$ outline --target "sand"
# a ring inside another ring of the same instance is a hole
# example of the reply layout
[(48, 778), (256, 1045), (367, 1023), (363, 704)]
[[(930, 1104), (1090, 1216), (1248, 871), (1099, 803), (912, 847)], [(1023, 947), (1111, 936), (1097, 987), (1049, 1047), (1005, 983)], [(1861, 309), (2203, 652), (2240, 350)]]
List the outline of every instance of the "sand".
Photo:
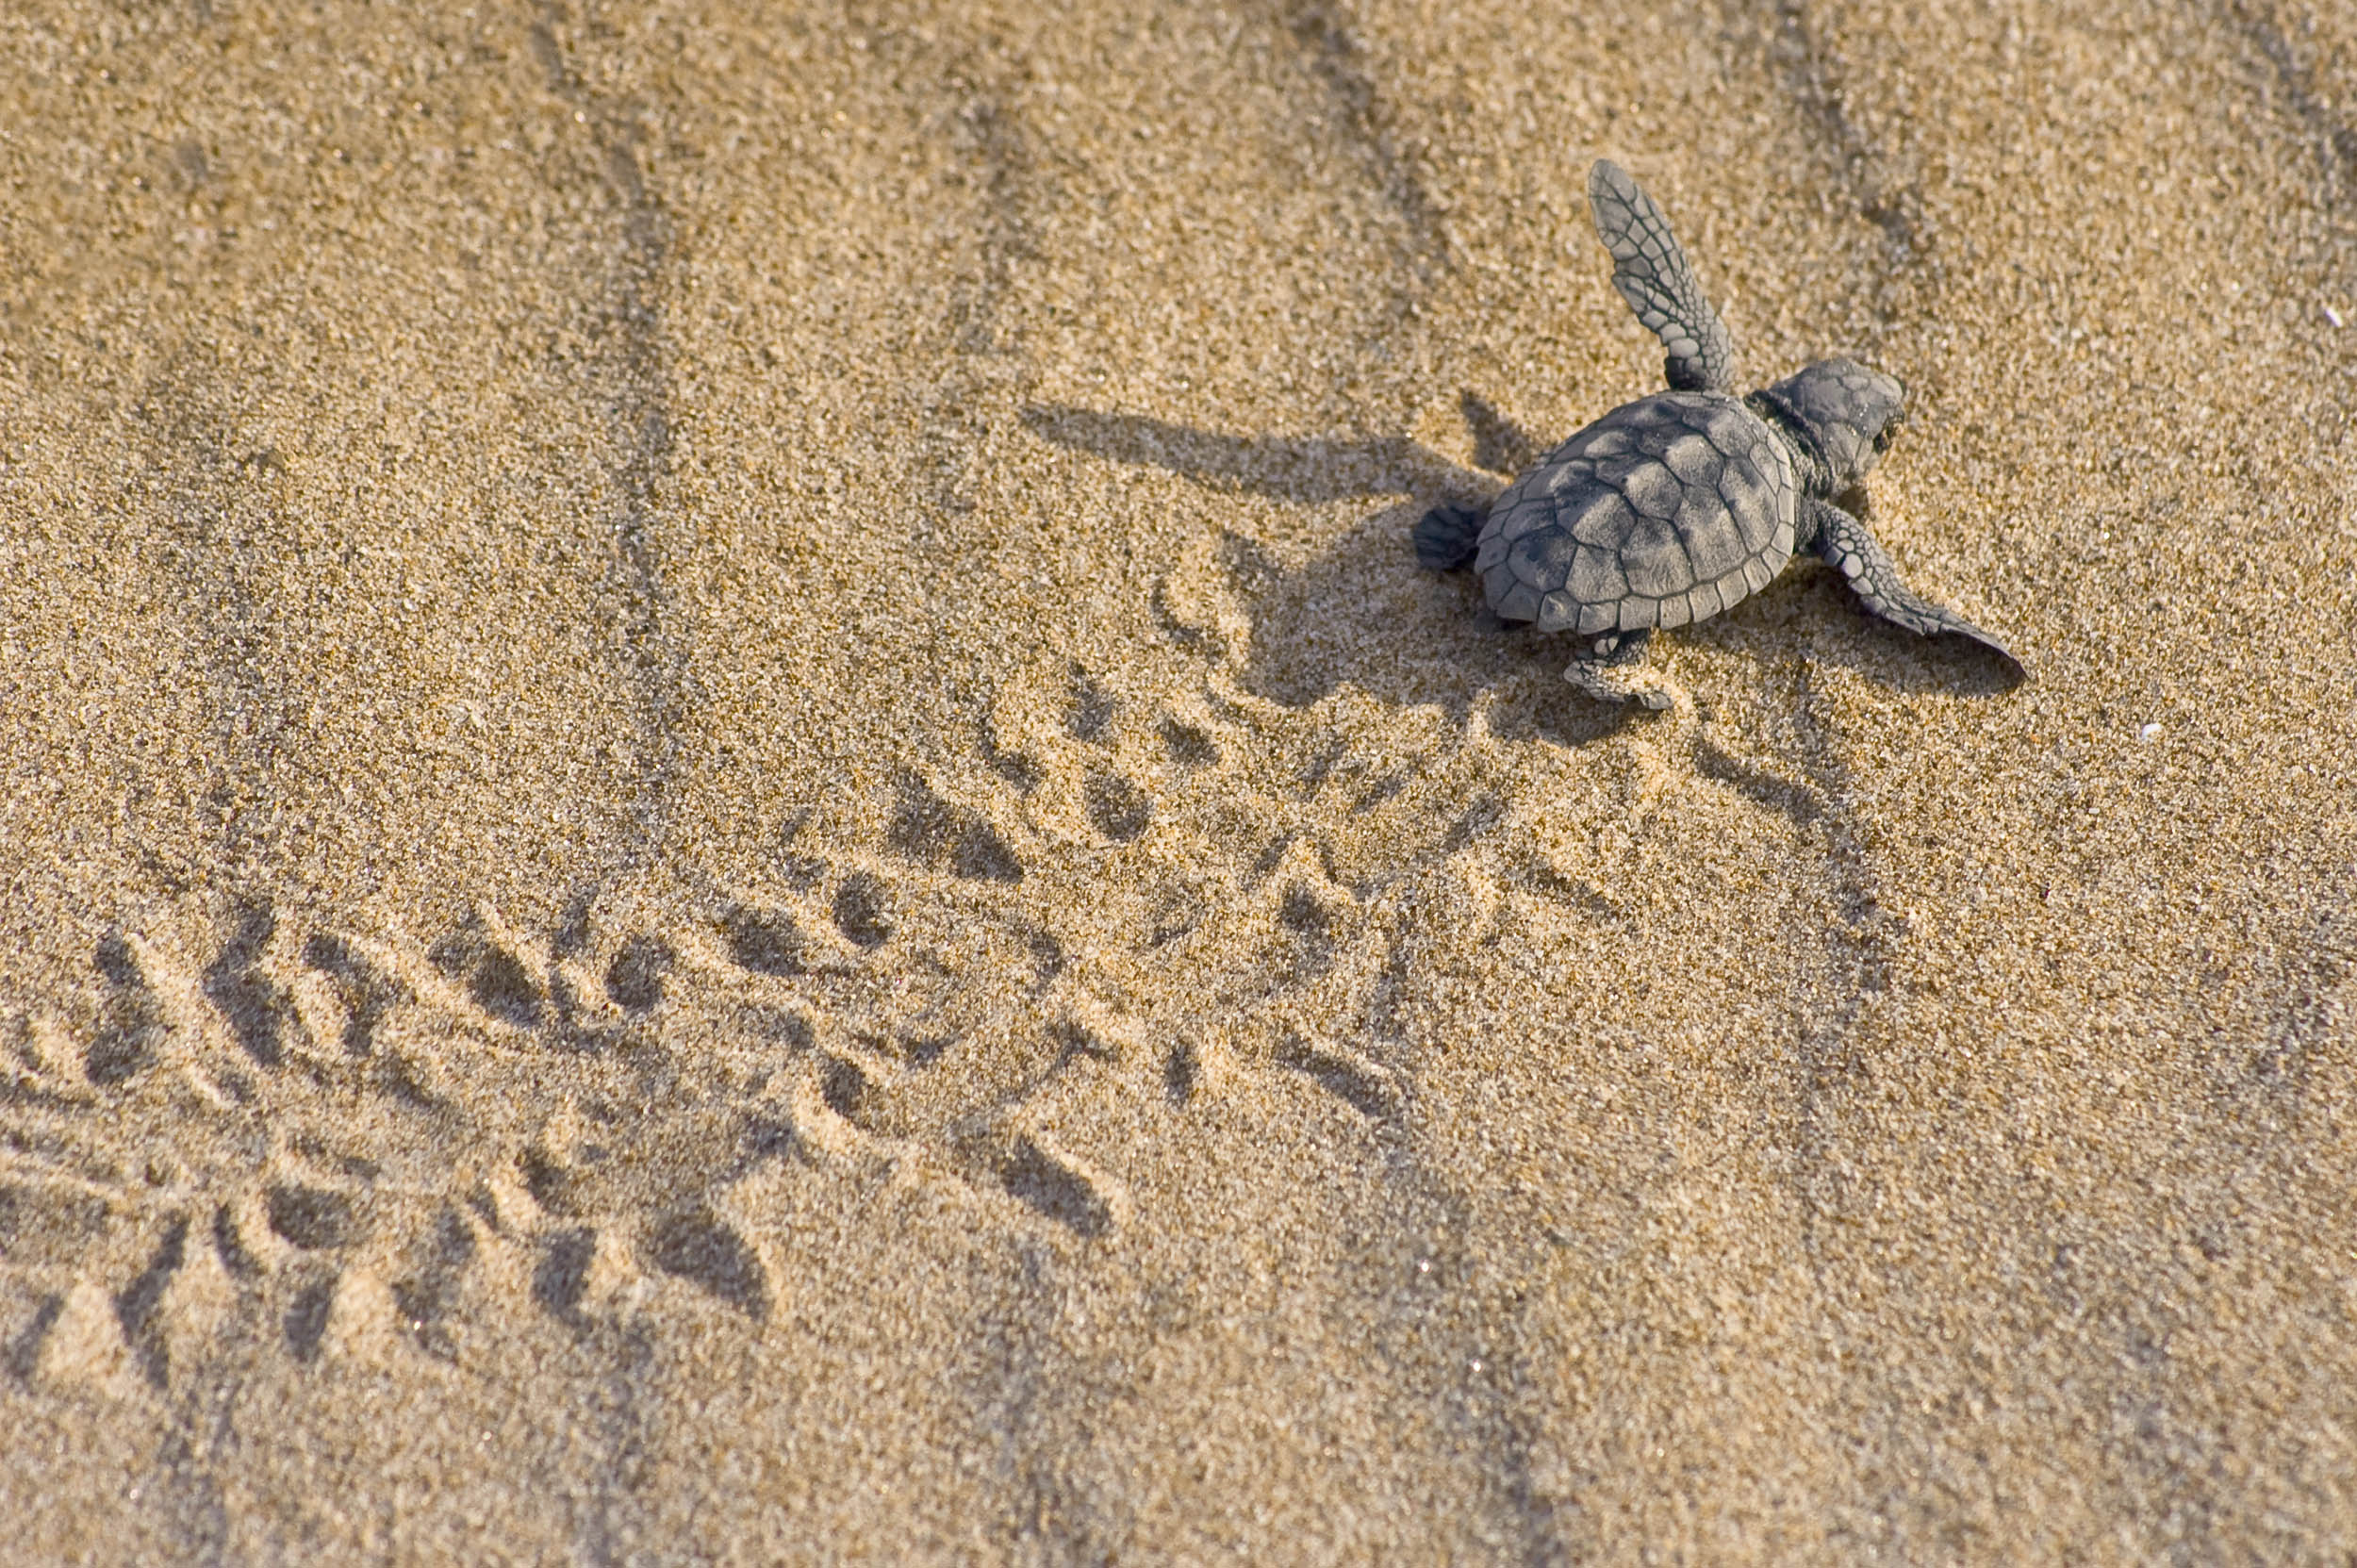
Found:
[[(2326, 4), (1474, 4), (723, 7), (18, 2), (0, 30), (0, 1428), (10, 1561), (2326, 1561), (2357, 1550), (2357, 17)], [(1600, 707), (1562, 682), (1563, 648), (1481, 618), (1473, 583), (1417, 570), (1407, 533), (1425, 505), (1497, 489), (1520, 454), (1658, 385), (1659, 355), (1611, 291), (1582, 192), (1594, 157), (1619, 158), (1665, 204), (1758, 381), (1849, 351), (1906, 381), (1912, 417), (1872, 486), (1877, 529), (1917, 586), (2007, 638), (2034, 678), (1872, 622), (1813, 564), (1656, 653), (1686, 701), (1666, 716)]]

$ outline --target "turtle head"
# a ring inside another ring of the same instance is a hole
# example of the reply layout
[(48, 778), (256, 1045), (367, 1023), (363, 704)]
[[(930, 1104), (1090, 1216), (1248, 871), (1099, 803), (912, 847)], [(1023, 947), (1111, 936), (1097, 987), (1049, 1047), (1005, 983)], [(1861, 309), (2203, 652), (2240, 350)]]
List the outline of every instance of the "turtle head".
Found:
[(1904, 391), (1897, 380), (1845, 357), (1818, 361), (1759, 394), (1787, 421), (1810, 438), (1828, 468), (1828, 494), (1837, 493), (1859, 483), (1879, 459), (1902, 423)]

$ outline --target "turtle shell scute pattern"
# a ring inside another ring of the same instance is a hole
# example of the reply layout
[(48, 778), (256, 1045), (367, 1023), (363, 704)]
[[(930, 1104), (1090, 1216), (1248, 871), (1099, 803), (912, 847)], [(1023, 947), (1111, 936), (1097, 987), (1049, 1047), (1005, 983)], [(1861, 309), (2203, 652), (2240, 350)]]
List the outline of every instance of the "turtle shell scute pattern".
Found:
[(1712, 392), (1666, 392), (1626, 404), (1576, 433), (1498, 498), (1480, 536), (1475, 563), (1491, 608), (1504, 619), (1536, 621), (1541, 630), (1591, 635), (1680, 625), (1713, 615), (1768, 585), (1793, 552), (1798, 490), (1788, 456), (1768, 426), (1735, 398)]

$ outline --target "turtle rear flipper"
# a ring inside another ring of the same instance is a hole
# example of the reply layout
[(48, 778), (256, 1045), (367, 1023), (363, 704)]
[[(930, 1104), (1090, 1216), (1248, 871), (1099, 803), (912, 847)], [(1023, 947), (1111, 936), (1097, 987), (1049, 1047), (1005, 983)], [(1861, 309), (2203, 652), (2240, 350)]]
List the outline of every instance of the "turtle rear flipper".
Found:
[(1596, 640), (1601, 652), (1591, 651), (1574, 658), (1563, 672), (1566, 680), (1585, 694), (1602, 701), (1617, 703), (1635, 701), (1651, 710), (1661, 711), (1679, 706), (1680, 690), (1657, 672), (1643, 668), (1643, 660), (1652, 633), (1650, 628)]
[(1475, 556), (1487, 511), (1459, 505), (1442, 505), (1428, 512), (1413, 526), (1412, 536), (1419, 563), (1427, 569), (1444, 572), (1459, 570), (1470, 564)]
[(1665, 370), (1669, 386), (1675, 390), (1733, 391), (1735, 355), (1730, 334), (1709, 303), (1659, 206), (1615, 163), (1600, 159), (1592, 168), (1589, 183), (1591, 216), (1601, 239), (1616, 259), (1613, 283), (1642, 324), (1659, 338), (1666, 351)]
[(1966, 637), (2001, 656), (2018, 679), (2026, 679), (2026, 668), (1998, 639), (1959, 616), (1911, 592), (1900, 580), (1895, 563), (1860, 519), (1829, 503), (1810, 497), (1806, 503), (1816, 520), (1812, 548), (1842, 576), (1871, 613), (1923, 636), (1949, 635)]

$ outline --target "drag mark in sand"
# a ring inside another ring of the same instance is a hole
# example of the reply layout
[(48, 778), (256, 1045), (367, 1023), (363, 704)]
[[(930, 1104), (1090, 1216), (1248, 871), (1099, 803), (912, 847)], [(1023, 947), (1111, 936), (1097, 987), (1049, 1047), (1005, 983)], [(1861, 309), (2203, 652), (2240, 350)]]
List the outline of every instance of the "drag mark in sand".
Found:
[(157, 1063), (171, 1027), (148, 983), (137, 955), (120, 932), (111, 932), (102, 937), (93, 955), (93, 966), (105, 983), (100, 1012), (82, 1055), (83, 1073), (90, 1083), (102, 1090), (114, 1087)]
[(964, 221), (948, 281), (939, 375), (923, 393), (909, 486), (923, 497), (921, 527), (939, 528), (973, 512), (976, 467), (1010, 399), (1033, 371), (1005, 306), (1018, 268), (1038, 258), (1040, 224), (1061, 197), (1051, 168), (1024, 119), (1022, 98), (1033, 65), (998, 33), (969, 37), (905, 26), (898, 16), (870, 14), (861, 6), (851, 19), (868, 54), (901, 82), (905, 107), (919, 137), (943, 151), (950, 185), (961, 193)]
[[(471, 1365), (486, 1321), (553, 1334), (594, 1422), (594, 1478), (573, 1502), (581, 1552), (595, 1560), (628, 1557), (663, 1411), (664, 1323), (688, 1300), (724, 1309), (696, 1322), (759, 1338), (781, 1330), (794, 1278), (744, 1184), (898, 1169), (976, 1206), (1014, 1259), (972, 1386), (978, 1415), (1007, 1439), (1003, 1527), (1029, 1551), (1075, 1559), (1128, 1537), (1124, 1520), (1098, 1512), (1107, 1453), (1087, 1420), (1132, 1395), (1112, 1364), (1078, 1366), (1055, 1326), (1138, 1219), (1118, 1160), (1088, 1143), (1093, 1094), (1167, 1118), (1198, 1117), (1228, 1074), (1258, 1073), (1375, 1157), (1380, 1197), (1348, 1308), (1400, 1350), (1399, 1398), (1426, 1407), (1478, 1476), (1481, 1527), (1531, 1562), (1559, 1558), (1554, 1500), (1534, 1475), (1510, 1305), (1460, 1299), (1438, 1322), (1404, 1274), (1424, 1257), (1458, 1271), (1476, 1200), (1454, 1196), (1418, 1153), (1416, 1035), (1400, 1015), (1419, 987), (1411, 912), (1486, 855), (1508, 808), (1482, 785), (1491, 755), (1471, 743), (1405, 757), (1357, 743), (1313, 702), (1292, 707), (1244, 689), (1250, 638), (1211, 646), (1196, 701), (1144, 703), (1108, 672), (1058, 663), (1012, 703), (1042, 722), (988, 733), (1005, 767), (901, 777), (874, 843), (803, 838), (794, 877), (720, 899), (701, 925), (525, 935), (481, 908), (428, 944), (376, 942), (256, 907), (156, 936), (119, 932), (92, 960), (92, 995), (59, 1040), (122, 1043), (90, 1074), (54, 1051), (63, 1145), (77, 1115), (173, 1127), (181, 1172), (153, 1190), (119, 1172), (123, 1213), (146, 1215), (142, 1244), (97, 1249), (41, 1296), (100, 1281), (122, 1356), (154, 1359), (174, 1394), (265, 1354), (322, 1376), (342, 1365)], [(1085, 938), (1061, 926), (1050, 886), (1094, 867), (1130, 867), (1142, 892)], [(234, 1308), (210, 1327), (183, 1290), (200, 1250), (234, 1281)], [(1173, 792), (1180, 776), (1246, 792), (1256, 834)], [(1188, 624), (1236, 619), (1198, 600), (1242, 589), (1213, 568), (1171, 596)], [(1343, 1038), (1211, 1027), (1274, 1013), (1345, 1023)], [(14, 1336), (33, 1378), (57, 1377), (55, 1313)], [(1109, 980), (1107, 967), (1150, 952), (1150, 971), (1182, 983)], [(171, 1225), (183, 1223), (180, 1264), (154, 1284)], [(181, 1084), (205, 1086), (204, 1115), (179, 1111)], [(1090, 995), (1121, 994), (1129, 1017), (1108, 1018)], [(1354, 867), (1345, 839), (1384, 849)], [(436, 1087), (463, 1071), (469, 1094)]]
[(1863, 1067), (1855, 1041), (1869, 1014), (1888, 993), (1893, 967), (1888, 916), (1879, 905), (1879, 882), (1854, 816), (1853, 776), (1823, 709), (1813, 668), (1804, 663), (1795, 711), (1808, 785), (1789, 795), (1788, 814), (1822, 834), (1825, 871), (1837, 916), (1812, 963), (1802, 965), (1803, 988), (1796, 999), (1800, 1032), (1794, 1158), (1803, 1242), (1814, 1269), (1822, 1270), (1820, 1249), (1825, 1221), (1841, 1206), (1833, 1187), (1842, 1164), (1830, 1157), (1840, 1137), (1833, 1124), (1835, 1097)]
[(1429, 288), (1450, 266), (1446, 233), (1441, 213), (1409, 159), (1401, 156), (1368, 62), (1365, 45), (1327, 0), (1276, 0), (1275, 19), (1295, 44), (1305, 68), (1322, 86), (1330, 112), (1317, 123), (1339, 122), (1340, 135), (1330, 139), (1366, 171), (1367, 183), (1402, 229), (1396, 240), (1400, 263), (1418, 292)]
[(1815, 128), (1836, 183), (1850, 191), (1860, 213), (1884, 232), (1889, 250), (1886, 262), (1902, 267), (1914, 258), (1924, 239), (1920, 197), (1913, 188), (1891, 177), (1884, 153), (1860, 128), (1846, 104), (1844, 74), (1838, 55), (1822, 38), (1811, 20), (1809, 0), (1779, 0), (1776, 9), (1777, 32), (1769, 46), (1790, 99)]
[(1085, 1485), (1083, 1468), (1096, 1444), (1085, 1411), (1117, 1406), (1124, 1391), (1105, 1385), (1094, 1367), (1068, 1352), (1057, 1332), (1069, 1288), (1058, 1278), (1058, 1250), (1037, 1239), (1017, 1237), (1003, 1254), (975, 1264), (974, 1294), (981, 1305), (972, 1323), (972, 1356), (964, 1380), (977, 1431), (997, 1437), (993, 1462), (1006, 1504), (990, 1527), (1010, 1560), (1090, 1564), (1117, 1560), (1131, 1531), (1126, 1520), (1102, 1516), (1100, 1505), (1117, 1493), (1101, 1496)]
[[(587, 368), (591, 390), (604, 409), (610, 449), (606, 461), (614, 502), (610, 520), (616, 553), (602, 586), (602, 614), (610, 622), (625, 681), (635, 695), (638, 731), (629, 791), (636, 839), (623, 849), (608, 875), (639, 870), (662, 853), (684, 720), (693, 702), (689, 635), (666, 578), (663, 499), (673, 445), (669, 349), (665, 323), (664, 273), (669, 258), (670, 221), (639, 159), (635, 104), (609, 102), (591, 90), (557, 41), (562, 12), (547, 5), (529, 29), (532, 44), (552, 90), (588, 129), (614, 236), (595, 244), (609, 267), (590, 305), (601, 347)], [(594, 900), (594, 890), (576, 895), (582, 908)]]
[(214, 862), (236, 884), (257, 881), (276, 857), (284, 835), (280, 775), (300, 745), (303, 705), (283, 674), (298, 662), (284, 649), (285, 632), (268, 592), (268, 556), (285, 546), (281, 462), (275, 452), (242, 436), (235, 394), (220, 385), (231, 374), (207, 350), (185, 347), (145, 388), (133, 411), (155, 445), (146, 461), (157, 478), (169, 551), (190, 593), (181, 627), (190, 661), (204, 670), (215, 756), (203, 801), (215, 832)]
[(221, 1476), (235, 1462), (229, 1451), (230, 1415), (250, 1369), (215, 1365), (185, 1372), (174, 1385), (167, 1332), (173, 1326), (165, 1307), (173, 1287), (191, 1255), (190, 1221), (185, 1213), (171, 1214), (147, 1267), (112, 1297), (120, 1332), (150, 1387), (165, 1398), (169, 1411), (154, 1461), (161, 1481), (161, 1505), (172, 1539), (196, 1561), (223, 1560), (231, 1537)]
[(169, 1352), (156, 1320), (157, 1305), (185, 1256), (190, 1224), (185, 1214), (172, 1216), (155, 1255), (145, 1268), (114, 1297), (115, 1313), (125, 1344), (133, 1350), (149, 1383), (160, 1388), (169, 1382)]
[(2357, 186), (2357, 132), (2335, 116), (2332, 96), (2318, 91), (2313, 68), (2301, 61), (2273, 6), (2260, 7), (2248, 0), (2226, 0), (2225, 14), (2265, 59), (2293, 114), (2317, 145), (2323, 179), (2322, 206), (2328, 212), (2339, 210), (2351, 188)]

